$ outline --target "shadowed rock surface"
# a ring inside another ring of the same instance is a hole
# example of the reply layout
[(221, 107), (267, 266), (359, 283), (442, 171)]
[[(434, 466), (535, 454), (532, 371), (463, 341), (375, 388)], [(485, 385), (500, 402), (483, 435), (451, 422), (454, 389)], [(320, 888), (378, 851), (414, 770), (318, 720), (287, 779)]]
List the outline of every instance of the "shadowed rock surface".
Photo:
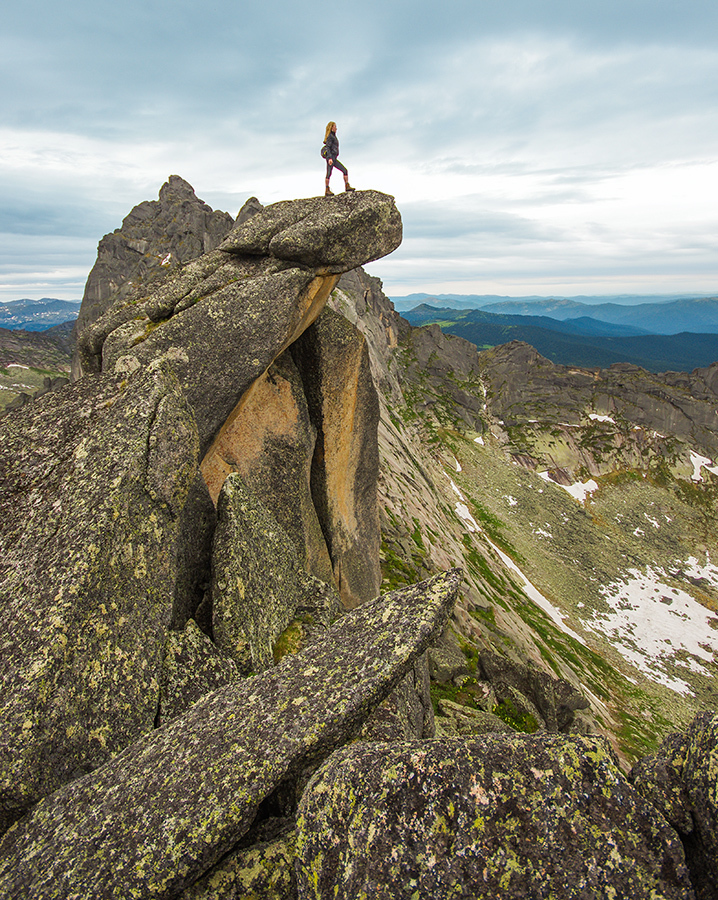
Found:
[(78, 383), (43, 397), (27, 409), (9, 413), (3, 421), (0, 535), (2, 575), (0, 634), (3, 690), (0, 702), (0, 808), (8, 821), (64, 782), (104, 763), (111, 755), (153, 728), (158, 704), (162, 650), (175, 603), (178, 544), (183, 508), (196, 472), (198, 445), (193, 417), (170, 366), (161, 360), (121, 384), (106, 376)]
[(327, 638), (258, 677), (238, 681), (198, 701), (190, 711), (124, 751), (99, 770), (71, 784), (39, 803), (32, 812), (8, 831), (0, 843), (0, 893), (9, 898), (64, 898), (95, 895), (100, 884), (103, 897), (171, 897), (197, 879), (248, 831), (260, 803), (278, 784), (347, 740), (443, 629), (456, 598), (461, 573), (454, 571), (383, 597), (348, 614), (327, 633)]
[(637, 790), (658, 809), (678, 832), (684, 844), (687, 863), (695, 890), (697, 900), (711, 900), (718, 895), (718, 715), (707, 711), (698, 715), (686, 732), (670, 735), (664, 742), (658, 752), (641, 759), (632, 770), (629, 776)]
[(402, 744), (356, 744), (337, 751), (313, 777), (302, 799), (297, 822), (298, 892), (299, 900), (392, 900), (402, 896), (469, 898), (629, 898), (693, 898), (679, 837), (622, 776), (604, 740), (561, 736), (536, 737), (496, 734), (468, 740), (440, 740)]

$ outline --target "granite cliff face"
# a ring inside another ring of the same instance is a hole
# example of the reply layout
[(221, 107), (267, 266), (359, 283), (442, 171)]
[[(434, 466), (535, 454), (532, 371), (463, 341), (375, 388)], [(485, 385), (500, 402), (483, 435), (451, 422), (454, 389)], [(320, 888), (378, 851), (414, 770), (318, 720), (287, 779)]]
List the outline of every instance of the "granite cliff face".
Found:
[[(160, 190), (158, 200), (142, 202), (133, 208), (123, 221), (121, 228), (103, 237), (98, 246), (98, 256), (87, 280), (76, 325), (77, 336), (105, 312), (115, 299), (127, 297), (138, 291), (149, 291), (184, 264), (216, 248), (232, 227), (234, 220), (226, 213), (214, 210), (197, 198), (190, 184), (173, 174)], [(77, 356), (73, 360), (73, 375), (78, 378), (82, 370)]]
[[(491, 366), (468, 343), (445, 338), (438, 329), (413, 329), (395, 314), (377, 282), (357, 267), (398, 247), (402, 223), (391, 197), (371, 191), (262, 206), (252, 200), (220, 242), (199, 255), (196, 240), (174, 272), (149, 264), (138, 278), (118, 263), (111, 303), (79, 331), (82, 378), (3, 417), (1, 637), (4, 686), (0, 717), (0, 893), (12, 898), (135, 897), (391, 898), (418, 891), (436, 897), (556, 896), (708, 897), (718, 860), (709, 829), (716, 818), (716, 716), (705, 715), (625, 778), (606, 734), (623, 754), (605, 688), (591, 680), (598, 653), (556, 639), (510, 566), (511, 543), (473, 495), (488, 441), (496, 481), (519, 470), (534, 479), (537, 456), (514, 463), (491, 402)], [(148, 222), (170, 214), (175, 193), (190, 220), (196, 197), (172, 178), (157, 206), (140, 204)], [(196, 233), (216, 215), (202, 207)]]

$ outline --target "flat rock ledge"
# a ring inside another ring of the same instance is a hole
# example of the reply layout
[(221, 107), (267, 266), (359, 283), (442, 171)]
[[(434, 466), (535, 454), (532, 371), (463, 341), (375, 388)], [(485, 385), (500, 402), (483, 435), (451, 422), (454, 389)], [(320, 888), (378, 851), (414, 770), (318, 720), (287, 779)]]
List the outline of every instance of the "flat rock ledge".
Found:
[(48, 796), (5, 834), (0, 844), (0, 897), (16, 900), (68, 898), (171, 898), (193, 883), (233, 847), (251, 827), (261, 801), (284, 780), (327, 755), (350, 738), (443, 629), (452, 610), (460, 582), (461, 570), (452, 570), (420, 584), (387, 594), (347, 614), (327, 632), (327, 637), (262, 675), (233, 683), (201, 699), (189, 711), (123, 751), (103, 767)]
[(358, 743), (339, 749), (312, 778), (302, 798), (297, 821), (298, 900), (394, 900), (398, 898), (456, 898), (518, 900), (526, 898), (632, 900), (694, 898), (679, 837), (656, 810), (635, 791), (619, 770), (605, 739), (545, 734), (539, 736), (492, 734), (470, 739), (446, 739), (398, 744)]

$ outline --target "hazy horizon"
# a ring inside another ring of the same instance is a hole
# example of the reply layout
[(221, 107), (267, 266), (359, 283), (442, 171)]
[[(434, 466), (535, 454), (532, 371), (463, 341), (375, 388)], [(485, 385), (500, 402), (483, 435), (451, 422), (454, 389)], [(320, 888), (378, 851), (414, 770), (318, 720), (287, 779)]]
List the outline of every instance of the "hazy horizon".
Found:
[(210, 7), (166, 4), (166, 0), (126, 0), (121, 13), (93, 0), (27, 0), (5, 10), (0, 75), (5, 100), (0, 139), (0, 298), (80, 297), (102, 235), (117, 229), (134, 205), (155, 198), (170, 174), (183, 176), (209, 206), (235, 214), (250, 195), (265, 203), (323, 193), (324, 167), (319, 151), (327, 120), (337, 121), (341, 155), (354, 185), (394, 194), (404, 221), (404, 243), (394, 254), (369, 266), (391, 296), (417, 292), (521, 296), (707, 293), (718, 291), (718, 211), (714, 202), (718, 180), (718, 49), (715, 45), (718, 5), (702, 1), (686, 5), (664, 0), (609, 0), (599, 5), (563, 0), (506, 0), (502, 5), (453, 0), (449, 11), (427, 0), (412, 4), (367, 0), (332, 16), (315, 0), (278, 0), (247, 7), (220, 0)]

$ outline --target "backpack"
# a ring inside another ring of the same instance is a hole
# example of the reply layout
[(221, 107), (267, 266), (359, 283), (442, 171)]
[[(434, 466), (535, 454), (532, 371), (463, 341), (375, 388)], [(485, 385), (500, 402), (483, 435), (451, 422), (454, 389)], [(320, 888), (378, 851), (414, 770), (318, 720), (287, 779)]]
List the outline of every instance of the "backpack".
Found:
[(321, 154), (322, 158), (327, 159), (329, 158), (329, 150), (325, 143), (321, 149)]

